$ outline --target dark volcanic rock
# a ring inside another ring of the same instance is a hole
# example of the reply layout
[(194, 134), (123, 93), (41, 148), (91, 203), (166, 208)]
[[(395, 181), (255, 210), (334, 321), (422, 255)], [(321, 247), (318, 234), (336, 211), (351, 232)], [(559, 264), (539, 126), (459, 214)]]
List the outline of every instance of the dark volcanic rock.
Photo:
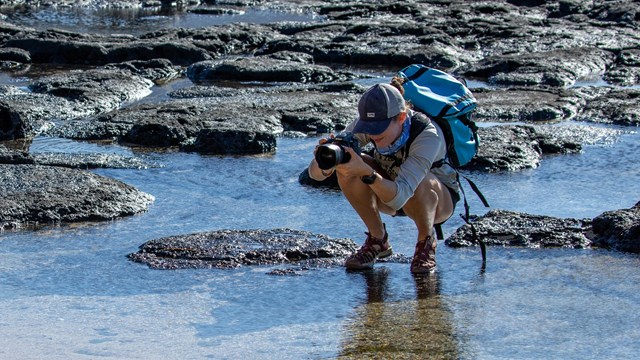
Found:
[[(621, 88), (613, 89), (609, 88), (607, 89), (595, 89), (595, 95), (590, 96), (587, 104), (582, 112), (577, 118), (580, 120), (601, 123), (628, 126), (640, 126), (640, 89), (634, 88)], [(586, 94), (590, 89), (581, 91)]]
[(150, 195), (139, 191), (121, 182), (103, 177), (86, 171), (56, 167), (33, 165), (0, 165), (0, 181), (3, 185), (0, 189), (0, 228), (7, 229), (70, 222), (107, 220), (139, 213), (145, 211), (154, 198)]
[(575, 117), (585, 105), (585, 101), (580, 94), (567, 90), (555, 88), (521, 88), (497, 89), (493, 90), (487, 89), (473, 89), (474, 95), (478, 101), (478, 106), (474, 115), (476, 120), (482, 122), (553, 122), (569, 120)]
[(135, 74), (158, 83), (166, 82), (180, 76), (182, 70), (178, 67), (173, 65), (171, 61), (167, 59), (154, 59), (150, 60), (134, 60), (120, 63), (108, 64), (104, 67), (107, 69), (122, 69), (127, 70), (133, 74)]
[(594, 218), (592, 223), (593, 229), (593, 235), (591, 235), (591, 239), (596, 246), (605, 247), (627, 252), (640, 253), (640, 202), (631, 208), (612, 211), (608, 211)]
[(148, 163), (138, 158), (132, 157), (128, 157), (115, 154), (87, 153), (39, 153), (31, 154), (25, 151), (15, 150), (10, 149), (0, 144), (0, 164), (33, 164), (55, 166), (84, 169), (103, 168), (118, 168), (137, 169), (153, 167), (157, 167), (160, 165)]
[(287, 82), (314, 83), (350, 80), (356, 76), (337, 72), (326, 66), (301, 63), (296, 61), (290, 61), (261, 56), (250, 58), (241, 58), (233, 60), (215, 61), (206, 61), (193, 64), (187, 70), (188, 77), (194, 82), (198, 82), (214, 80), (256, 81), (265, 82)]
[[(173, 147), (182, 146), (187, 151), (202, 151), (208, 153), (219, 150), (218, 154), (234, 154), (241, 153), (248, 154), (269, 152), (275, 149), (275, 137), (282, 129), (275, 112), (261, 111), (246, 111), (247, 105), (231, 100), (222, 98), (217, 100), (194, 99), (174, 100), (158, 104), (142, 104), (92, 118), (71, 122), (55, 130), (65, 137), (81, 139), (114, 139), (124, 144), (151, 147)], [(243, 148), (249, 144), (260, 145)]]
[(7, 95), (0, 94), (0, 140), (7, 140), (32, 137), (43, 131), (43, 127), (50, 121), (58, 121), (97, 114), (118, 108), (123, 102), (136, 100), (149, 94), (152, 82), (123, 70), (89, 70), (80, 72), (74, 72), (49, 76), (38, 80), (29, 86), (31, 93), (20, 91), (13, 91)]
[(203, 129), (197, 133), (196, 137), (193, 143), (186, 144), (181, 147), (182, 150), (196, 152), (203, 154), (236, 154), (240, 155), (247, 154), (255, 154), (270, 153), (276, 151), (276, 139), (274, 134), (265, 132), (251, 131), (239, 131), (235, 129)]
[[(550, 247), (577, 248), (585, 248), (590, 246), (591, 242), (585, 234), (591, 227), (591, 219), (563, 219), (546, 216), (526, 214), (503, 210), (492, 210), (474, 221), (478, 237), (488, 245), (509, 246), (519, 246), (535, 248)], [(465, 224), (445, 240), (445, 244), (452, 247), (474, 246), (470, 225)]]
[(526, 54), (503, 55), (487, 58), (472, 66), (464, 75), (469, 76), (486, 78), (491, 83), (503, 85), (521, 85), (525, 86), (538, 85), (544, 85), (558, 87), (566, 87), (574, 84), (578, 79), (596, 74), (601, 74), (614, 63), (615, 57), (611, 52), (594, 48), (575, 48), (549, 51), (545, 52), (533, 52)]
[(270, 230), (224, 230), (167, 237), (149, 241), (143, 244), (138, 252), (127, 255), (131, 260), (146, 264), (152, 268), (159, 269), (204, 268), (219, 268), (224, 269), (250, 265), (302, 264), (317, 266), (325, 266), (341, 264), (344, 258), (356, 250), (356, 244), (349, 239), (333, 239), (323, 235), (288, 229), (274, 229)]
[(481, 144), (478, 154), (463, 168), (468, 169), (493, 172), (502, 170), (511, 171), (516, 171), (528, 168), (536, 168), (539, 164), (542, 153), (538, 143), (534, 140), (536, 135), (534, 127), (529, 126), (496, 126), (488, 128), (480, 128), (479, 133)]
[(309, 176), (308, 168), (305, 168), (299, 175), (298, 180), (300, 184), (309, 186), (320, 187), (324, 187), (338, 190), (340, 189), (335, 171), (331, 176), (326, 179), (322, 181), (318, 181), (313, 179)]
[(195, 62), (207, 60), (212, 58), (207, 51), (189, 43), (154, 41), (147, 40), (143, 41), (133, 37), (111, 38), (96, 35), (78, 34), (51, 30), (43, 33), (33, 34), (31, 38), (14, 39), (7, 41), (5, 46), (22, 49), (30, 54), (32, 62), (37, 63), (88, 65), (104, 65), (110, 63), (116, 63), (134, 60), (150, 60), (160, 58), (165, 58), (178, 65), (187, 65)]
[(333, 86), (303, 87), (277, 87), (265, 89), (229, 89), (214, 87), (196, 87), (182, 90), (171, 95), (176, 98), (157, 104), (141, 104), (98, 116), (69, 122), (51, 130), (48, 134), (77, 139), (114, 139), (124, 144), (153, 147), (164, 147), (179, 146), (182, 150), (211, 154), (250, 154), (271, 152), (275, 150), (276, 137), (286, 131), (295, 131), (307, 133), (325, 133), (335, 129), (342, 130), (355, 115), (354, 104), (362, 91), (361, 87), (350, 87), (337, 84)]
[(0, 140), (10, 140), (26, 138), (31, 138), (41, 132), (47, 120), (64, 118), (72, 114), (76, 115), (82, 110), (76, 108), (72, 103), (65, 99), (45, 94), (34, 94), (18, 91), (8, 95), (0, 96)]
[(587, 126), (561, 124), (553, 126), (510, 125), (483, 127), (479, 129), (479, 133), (481, 144), (478, 154), (463, 168), (469, 170), (475, 170), (492, 172), (497, 171), (516, 171), (524, 169), (537, 167), (543, 155), (579, 153), (582, 149), (582, 144), (598, 144), (611, 143), (622, 133), (620, 130)]
[(0, 164), (33, 164), (35, 163), (34, 159), (30, 156), (28, 152), (24, 151), (20, 151), (14, 150), (8, 148), (3, 145), (0, 145)]
[(622, 133), (620, 130), (587, 126), (562, 124), (553, 126), (508, 125), (504, 126), (496, 126), (480, 128), (479, 133), (481, 144), (478, 154), (463, 168), (469, 170), (475, 170), (492, 172), (497, 171), (516, 171), (528, 168), (536, 168), (544, 155), (580, 153), (583, 144), (600, 144), (611, 143)]
[(12, 48), (8, 47), (6, 48), (0, 48), (0, 61), (12, 61), (20, 63), (31, 63), (31, 58), (29, 52), (22, 49), (16, 48)]
[(66, 99), (75, 103), (77, 107), (85, 109), (84, 114), (91, 115), (108, 111), (118, 108), (124, 102), (137, 100), (149, 94), (153, 83), (141, 77), (134, 75), (127, 71), (117, 70), (105, 70), (98, 69), (51, 76), (40, 79), (31, 84), (29, 88), (36, 93), (47, 94)]
[[(488, 245), (509, 246), (520, 246), (536, 248), (545, 247), (562, 247), (575, 248), (600, 247), (635, 253), (640, 253), (640, 202), (631, 208), (608, 211), (592, 219), (582, 219), (560, 218), (538, 215), (534, 215), (502, 210), (493, 210), (473, 221), (478, 237)], [(446, 245), (453, 247), (472, 246), (473, 242), (471, 227), (465, 224), (461, 227), (445, 241)]]

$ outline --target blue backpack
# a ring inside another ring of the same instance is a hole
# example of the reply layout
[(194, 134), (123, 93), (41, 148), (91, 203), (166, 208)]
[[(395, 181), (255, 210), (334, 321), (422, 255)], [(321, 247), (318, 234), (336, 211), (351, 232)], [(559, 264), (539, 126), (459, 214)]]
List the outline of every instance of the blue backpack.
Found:
[(477, 154), (480, 141), (477, 131), (478, 127), (470, 118), (477, 105), (477, 101), (465, 84), (447, 73), (418, 64), (413, 64), (399, 71), (397, 76), (403, 79), (404, 98), (411, 102), (416, 110), (425, 113), (443, 130), (447, 147), (447, 156), (450, 164), (455, 167), (459, 167), (465, 165)]

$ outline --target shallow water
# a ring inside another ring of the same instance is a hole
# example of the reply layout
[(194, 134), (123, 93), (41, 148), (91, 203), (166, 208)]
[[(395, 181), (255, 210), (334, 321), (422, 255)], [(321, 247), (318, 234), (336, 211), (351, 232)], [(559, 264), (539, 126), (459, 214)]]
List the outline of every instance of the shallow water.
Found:
[[(222, 157), (180, 153), (133, 153), (130, 149), (42, 138), (33, 143), (31, 151), (113, 152), (140, 156), (164, 167), (139, 170), (97, 170), (101, 174), (119, 179), (157, 197), (147, 213), (111, 222), (57, 227), (34, 232), (5, 232), (0, 238), (0, 358), (38, 358), (42, 353), (53, 359), (95, 357), (120, 358), (156, 358), (168, 353), (181, 358), (255, 358), (270, 359), (333, 358), (341, 354), (358, 354), (371, 349), (371, 340), (393, 338), (395, 349), (376, 349), (390, 357), (417, 353), (471, 359), (556, 357), (570, 359), (614, 357), (629, 358), (640, 351), (637, 341), (640, 304), (640, 259), (636, 256), (601, 250), (546, 250), (489, 248), (487, 272), (481, 273), (479, 249), (450, 249), (440, 243), (438, 272), (423, 284), (416, 284), (406, 264), (379, 264), (372, 273), (349, 273), (340, 268), (306, 271), (302, 276), (282, 277), (266, 275), (270, 268), (261, 267), (232, 270), (198, 270), (158, 271), (128, 261), (125, 256), (147, 240), (165, 236), (220, 229), (244, 229), (288, 227), (362, 241), (364, 230), (340, 193), (300, 186), (297, 181), (298, 172), (305, 167), (316, 139), (279, 139), (277, 154), (251, 157)], [(640, 135), (632, 132), (610, 145), (587, 146), (582, 154), (544, 158), (539, 169), (509, 174), (471, 174), (494, 208), (570, 217), (591, 217), (607, 210), (633, 206), (640, 191), (637, 154)], [(416, 233), (407, 218), (385, 218), (396, 251), (410, 255)], [(462, 222), (455, 217), (444, 228), (449, 234)], [(472, 208), (477, 214), (485, 211), (472, 195)]]
[(176, 10), (175, 8), (162, 9), (158, 8), (102, 9), (74, 7), (52, 7), (43, 6), (30, 8), (16, 9), (7, 9), (2, 12), (6, 17), (6, 21), (22, 26), (32, 27), (37, 30), (59, 29), (77, 32), (84, 32), (100, 34), (112, 34), (123, 33), (135, 35), (139, 35), (165, 28), (200, 28), (210, 26), (244, 22), (256, 24), (262, 24), (287, 21), (297, 21), (312, 22), (321, 21), (322, 17), (310, 11), (294, 11), (283, 9), (217, 7), (228, 12), (217, 15), (208, 15)]
[[(364, 228), (339, 192), (299, 186), (298, 173), (306, 167), (317, 139), (279, 139), (276, 154), (244, 157), (224, 157), (172, 152), (141, 152), (115, 145), (101, 145), (38, 137), (31, 146), (32, 152), (110, 152), (143, 158), (162, 167), (143, 169), (102, 169), (95, 172), (124, 181), (157, 198), (146, 213), (109, 222), (78, 224), (30, 231), (0, 233), (0, 359), (164, 358), (215, 359), (322, 359), (376, 352), (379, 358), (538, 359), (633, 358), (640, 352), (639, 334), (640, 312), (640, 258), (636, 255), (600, 250), (489, 248), (487, 270), (481, 273), (479, 249), (450, 249), (439, 243), (437, 272), (426, 279), (413, 279), (406, 264), (379, 263), (372, 272), (350, 273), (341, 268), (309, 270), (298, 276), (266, 276), (271, 267), (245, 267), (233, 270), (199, 270), (157, 271), (127, 260), (126, 256), (146, 241), (164, 236), (222, 229), (265, 229), (286, 227), (363, 241)], [(539, 168), (513, 173), (469, 173), (495, 208), (564, 217), (592, 217), (608, 210), (630, 207), (637, 202), (640, 191), (640, 134), (633, 128), (611, 144), (585, 146), (582, 154), (545, 157)], [(385, 217), (395, 252), (411, 255), (416, 232), (409, 219)], [(146, 101), (161, 101), (168, 89), (186, 85), (180, 80), (157, 89)], [(443, 226), (447, 235), (463, 223), (455, 216)], [(473, 194), (469, 196), (473, 212), (480, 214), (486, 211)], [(1, 78), (0, 82), (23, 84), (25, 79)]]

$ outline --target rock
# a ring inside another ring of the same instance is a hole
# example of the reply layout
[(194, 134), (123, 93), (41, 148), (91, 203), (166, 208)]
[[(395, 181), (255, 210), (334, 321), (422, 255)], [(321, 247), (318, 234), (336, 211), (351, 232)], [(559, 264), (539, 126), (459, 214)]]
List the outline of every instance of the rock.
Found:
[(562, 89), (552, 88), (530, 88), (516, 87), (504, 89), (473, 89), (473, 93), (478, 101), (478, 106), (474, 114), (474, 120), (481, 122), (554, 122), (568, 120), (576, 117), (585, 105), (585, 101), (579, 93)]
[(274, 134), (264, 132), (240, 131), (233, 129), (204, 129), (198, 132), (194, 142), (185, 144), (181, 148), (180, 150), (196, 152), (203, 154), (225, 155), (232, 154), (242, 155), (249, 154), (259, 154), (276, 152), (276, 139)]
[[(551, 247), (578, 248), (600, 247), (635, 253), (640, 253), (640, 202), (629, 209), (623, 209), (605, 212), (593, 219), (582, 219), (558, 218), (540, 215), (534, 215), (503, 210), (493, 210), (473, 220), (478, 237), (488, 245), (507, 246), (521, 246), (533, 248)], [(445, 241), (446, 245), (453, 247), (474, 246), (470, 224), (466, 224), (459, 228)]]
[(32, 158), (27, 151), (18, 151), (10, 149), (0, 144), (0, 164), (34, 164), (35, 162)]
[(31, 57), (29, 52), (19, 48), (13, 48), (7, 47), (9, 48), (0, 48), (0, 61), (12, 61), (20, 63), (31, 63)]
[[(283, 131), (274, 114), (266, 111), (258, 113), (245, 111), (246, 104), (226, 100), (226, 106), (222, 106), (224, 98), (219, 102), (196, 99), (174, 100), (158, 104), (142, 104), (92, 118), (74, 121), (55, 130), (65, 137), (83, 139), (113, 139), (124, 144), (151, 147), (181, 147), (186, 151), (212, 151), (217, 148), (213, 143), (220, 142), (219, 147), (228, 146), (229, 152), (220, 152), (237, 154), (246, 145), (255, 141), (265, 146), (245, 148), (243, 154), (270, 152), (275, 148), (275, 135)], [(236, 134), (229, 138), (221, 138), (231, 134)]]
[(212, 58), (207, 51), (192, 44), (166, 41), (159, 42), (147, 41), (135, 39), (110, 38), (96, 35), (88, 35), (76, 36), (72, 33), (49, 30), (49, 32), (34, 34), (30, 37), (14, 39), (7, 41), (5, 46), (24, 50), (29, 54), (33, 63), (69, 64), (82, 65), (105, 65), (109, 63), (118, 63), (133, 60), (150, 60), (160, 58), (165, 58), (177, 65), (187, 65), (195, 62), (207, 60)]
[(55, 166), (82, 169), (104, 168), (139, 169), (153, 167), (160, 167), (156, 164), (151, 164), (135, 157), (128, 157), (115, 154), (87, 153), (39, 153), (31, 154), (26, 151), (14, 150), (6, 147), (0, 143), (0, 164), (33, 164)]
[(161, 238), (149, 241), (140, 246), (140, 251), (127, 255), (130, 260), (146, 264), (150, 267), (156, 269), (213, 268), (229, 269), (242, 266), (287, 264), (311, 266), (330, 266), (341, 265), (344, 258), (357, 249), (356, 243), (349, 239), (334, 239), (326, 236), (303, 231), (288, 229), (273, 229), (269, 230), (222, 230)]
[(342, 81), (355, 78), (355, 76), (337, 72), (326, 66), (301, 63), (296, 61), (290, 61), (261, 56), (262, 57), (242, 58), (231, 60), (199, 62), (191, 65), (187, 70), (188, 77), (194, 82), (229, 80), (242, 81), (277, 82), (287, 82), (312, 83)]
[(154, 147), (178, 147), (182, 150), (213, 154), (244, 154), (267, 153), (275, 150), (276, 137), (287, 131), (295, 131), (307, 133), (326, 133), (330, 131), (343, 129), (355, 115), (355, 103), (362, 88), (337, 84), (333, 86), (305, 87), (277, 87), (266, 89), (241, 90), (212, 87), (196, 87), (182, 90), (174, 94), (172, 99), (161, 103), (136, 105), (94, 117), (70, 121), (49, 131), (50, 135), (89, 140), (115, 140), (126, 145)]
[(640, 49), (624, 49), (618, 53), (615, 66), (607, 70), (603, 77), (604, 80), (614, 85), (623, 86), (631, 86), (640, 83)]
[(593, 234), (589, 234), (592, 241), (595, 246), (610, 248), (621, 251), (636, 253), (640, 253), (640, 201), (636, 205), (629, 209), (623, 209), (605, 212), (592, 220)]
[(601, 74), (614, 63), (615, 58), (612, 52), (595, 48), (575, 48), (540, 52), (522, 53), (510, 55), (502, 55), (483, 59), (465, 72), (464, 76), (486, 78), (490, 83), (502, 85), (519, 86), (546, 85), (556, 87), (567, 87), (572, 85), (579, 79), (595, 74)]
[(153, 59), (148, 61), (138, 60), (134, 60), (121, 63), (108, 64), (104, 67), (107, 69), (120, 69), (127, 70), (146, 79), (153, 81), (156, 83), (162, 83), (167, 82), (182, 75), (179, 67), (173, 65), (169, 59)]
[(141, 192), (130, 186), (116, 180), (109, 179), (86, 171), (56, 167), (35, 165), (8, 165), (0, 164), (0, 180), (3, 185), (0, 189), (0, 229), (13, 229), (71, 222), (109, 220), (120, 217), (136, 214), (147, 210), (148, 206), (154, 199), (151, 195)]
[(600, 123), (628, 126), (640, 126), (640, 89), (634, 88), (615, 88), (601, 95), (597, 95), (592, 97), (577, 118), (579, 120)]
[(538, 143), (534, 140), (535, 134), (534, 128), (529, 126), (496, 126), (488, 128), (480, 128), (479, 135), (481, 139), (481, 145), (478, 154), (467, 164), (462, 168), (472, 170), (492, 172), (499, 171), (516, 171), (528, 168), (536, 168), (539, 164), (542, 153)]
[(485, 127), (480, 128), (478, 133), (481, 140), (481, 144), (477, 155), (467, 164), (461, 168), (468, 170), (491, 172), (500, 171), (516, 171), (528, 168), (536, 168), (544, 155), (577, 153), (581, 151), (583, 144), (601, 144), (613, 142), (623, 131), (615, 129), (606, 129), (595, 127), (563, 124), (555, 126), (508, 125)]
[(20, 91), (21, 92), (0, 96), (0, 140), (11, 140), (27, 138), (31, 138), (44, 130), (47, 121), (56, 118), (74, 117), (81, 114), (83, 111), (75, 107), (66, 99), (46, 94), (32, 94)]
[(23, 138), (30, 138), (46, 130), (50, 122), (98, 114), (118, 108), (124, 102), (139, 99), (149, 94), (152, 82), (122, 70), (89, 70), (48, 76), (40, 79), (31, 84), (28, 88), (33, 92), (15, 91), (7, 95), (0, 95), (0, 140), (7, 140)]
[(330, 177), (322, 181), (318, 181), (313, 179), (309, 176), (308, 168), (305, 168), (299, 175), (298, 181), (302, 185), (317, 187), (324, 187), (333, 189), (340, 190), (339, 183), (338, 185), (337, 177), (334, 172)]
[[(591, 228), (591, 219), (563, 219), (539, 215), (533, 215), (503, 210), (492, 210), (473, 221), (478, 237), (484, 241), (486, 245), (509, 246), (518, 246), (534, 248), (556, 247), (569, 248), (586, 248), (591, 246), (591, 242), (584, 233)], [(474, 245), (470, 225), (465, 224), (454, 232), (445, 242), (446, 246), (457, 247), (470, 246)]]
[(86, 116), (109, 111), (117, 108), (124, 102), (128, 102), (140, 99), (149, 94), (153, 83), (141, 77), (133, 75), (129, 71), (97, 69), (79, 72), (73, 72), (66, 74), (53, 75), (39, 79), (28, 86), (34, 93), (47, 94), (62, 98), (74, 103), (79, 108), (87, 109), (82, 114)]

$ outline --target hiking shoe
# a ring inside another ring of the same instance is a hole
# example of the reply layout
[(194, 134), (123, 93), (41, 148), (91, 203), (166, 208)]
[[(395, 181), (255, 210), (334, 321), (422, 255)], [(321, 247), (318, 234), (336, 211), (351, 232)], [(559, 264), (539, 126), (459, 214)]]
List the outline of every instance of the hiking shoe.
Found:
[(347, 258), (345, 262), (346, 268), (352, 270), (360, 270), (372, 268), (376, 260), (375, 259), (389, 257), (392, 253), (392, 248), (388, 241), (388, 234), (385, 229), (385, 234), (383, 239), (379, 239), (366, 232), (367, 238), (364, 244), (358, 251)]
[(437, 239), (428, 236), (424, 241), (418, 241), (416, 245), (415, 251), (411, 265), (411, 272), (415, 274), (424, 274), (429, 273), (435, 270), (436, 265), (436, 261), (435, 252), (437, 244)]

